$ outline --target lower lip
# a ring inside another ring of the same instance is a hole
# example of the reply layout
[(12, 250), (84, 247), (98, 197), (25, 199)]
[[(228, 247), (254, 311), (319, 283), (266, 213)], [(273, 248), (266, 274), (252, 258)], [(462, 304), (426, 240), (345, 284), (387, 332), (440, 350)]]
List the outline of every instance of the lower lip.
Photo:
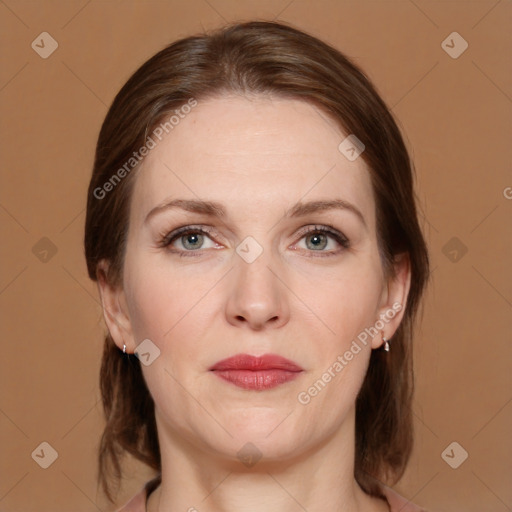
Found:
[(215, 370), (214, 373), (219, 377), (241, 388), (253, 390), (265, 390), (273, 388), (290, 381), (296, 378), (302, 372), (296, 372), (277, 369), (270, 369), (268, 370)]

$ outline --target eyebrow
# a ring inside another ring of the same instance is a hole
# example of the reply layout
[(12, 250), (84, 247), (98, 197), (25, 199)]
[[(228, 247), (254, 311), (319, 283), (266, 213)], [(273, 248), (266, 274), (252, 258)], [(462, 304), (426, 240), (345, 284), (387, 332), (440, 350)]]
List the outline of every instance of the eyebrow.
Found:
[[(226, 217), (226, 210), (220, 203), (212, 201), (177, 199), (167, 200), (161, 204), (153, 208), (147, 215), (144, 221), (145, 224), (154, 216), (170, 209), (178, 208), (190, 212), (205, 215), (222, 219)], [(312, 213), (337, 209), (340, 210), (347, 210), (356, 215), (366, 228), (367, 226), (364, 216), (356, 206), (345, 200), (337, 199), (331, 200), (321, 200), (306, 202), (298, 202), (285, 213), (285, 217), (294, 218), (305, 216)]]

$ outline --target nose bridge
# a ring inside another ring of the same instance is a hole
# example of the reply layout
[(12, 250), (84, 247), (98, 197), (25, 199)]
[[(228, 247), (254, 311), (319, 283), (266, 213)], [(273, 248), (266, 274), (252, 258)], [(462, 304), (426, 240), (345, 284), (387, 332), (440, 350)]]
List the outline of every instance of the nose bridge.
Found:
[(267, 324), (279, 326), (287, 322), (289, 313), (286, 294), (274, 268), (279, 266), (270, 247), (265, 248), (252, 237), (248, 237), (240, 243), (234, 256), (234, 272), (232, 272), (232, 289), (228, 299), (226, 312), (230, 323), (238, 325), (245, 324), (255, 329), (261, 329)]

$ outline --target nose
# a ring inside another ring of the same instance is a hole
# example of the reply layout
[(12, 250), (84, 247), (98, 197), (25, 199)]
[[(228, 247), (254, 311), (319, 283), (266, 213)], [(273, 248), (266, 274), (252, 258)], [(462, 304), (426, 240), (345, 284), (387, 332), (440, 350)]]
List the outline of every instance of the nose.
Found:
[(282, 279), (274, 269), (265, 252), (251, 264), (236, 256), (235, 267), (231, 273), (230, 294), (226, 304), (226, 314), (228, 322), (234, 326), (257, 330), (282, 327), (289, 321), (289, 304), (285, 286)]

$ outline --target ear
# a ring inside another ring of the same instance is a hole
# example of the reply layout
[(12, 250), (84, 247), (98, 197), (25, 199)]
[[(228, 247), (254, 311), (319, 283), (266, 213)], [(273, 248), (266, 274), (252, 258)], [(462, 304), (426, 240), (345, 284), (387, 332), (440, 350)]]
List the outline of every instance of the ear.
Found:
[(103, 314), (109, 331), (116, 345), (117, 345), (121, 351), (126, 343), (126, 353), (132, 353), (135, 347), (133, 340), (132, 329), (125, 297), (124, 291), (121, 286), (115, 286), (110, 283), (108, 277), (109, 265), (105, 260), (101, 260), (98, 265), (97, 272), (97, 282), (103, 310)]
[(403, 318), (405, 311), (410, 287), (411, 277), (410, 259), (408, 253), (403, 253), (396, 256), (394, 264), (394, 270), (388, 278), (382, 294), (381, 301), (375, 326), (381, 331), (379, 336), (373, 336), (372, 348), (378, 348), (383, 344), (382, 335), (389, 341), (392, 338), (399, 326)]

